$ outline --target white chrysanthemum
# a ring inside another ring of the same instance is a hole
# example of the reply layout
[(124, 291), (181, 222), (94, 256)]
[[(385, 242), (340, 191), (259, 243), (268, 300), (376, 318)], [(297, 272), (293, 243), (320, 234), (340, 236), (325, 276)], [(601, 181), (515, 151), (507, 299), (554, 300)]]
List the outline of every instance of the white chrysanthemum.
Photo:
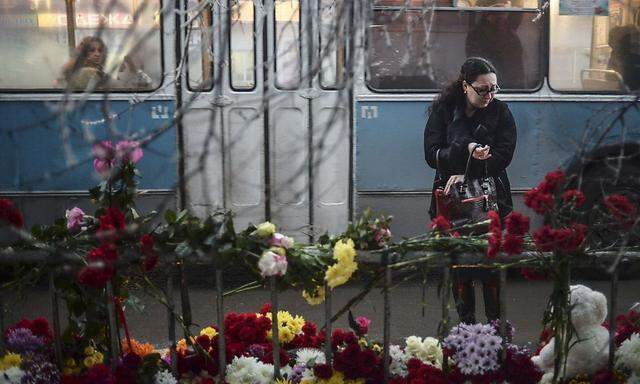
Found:
[(273, 365), (260, 362), (256, 357), (246, 357), (242, 356), (240, 357), (234, 357), (233, 361), (227, 367), (226, 381), (230, 384), (268, 384), (271, 382), (273, 373)]
[(296, 356), (296, 360), (297, 364), (310, 366), (309, 365), (321, 364), (325, 364), (326, 360), (324, 352), (318, 349), (310, 348), (304, 348), (297, 351)]
[(640, 334), (634, 332), (630, 338), (624, 341), (616, 352), (616, 368), (629, 370), (639, 376), (640, 376)]
[(164, 371), (159, 371), (155, 376), (154, 380), (155, 384), (177, 384), (177, 381), (170, 371), (166, 370), (162, 370)]
[(443, 353), (438, 340), (432, 337), (428, 337), (423, 340), (422, 338), (415, 336), (410, 336), (406, 338), (406, 343), (407, 347), (406, 350), (410, 356), (418, 358), (423, 362), (434, 366), (438, 368), (442, 367)]
[(391, 362), (389, 368), (389, 372), (393, 375), (404, 377), (408, 374), (406, 364), (410, 357), (406, 352), (402, 350), (400, 346), (396, 345), (390, 345), (389, 351)]
[(17, 367), (12, 367), (0, 372), (0, 384), (21, 384), (22, 378), (26, 375), (24, 371)]

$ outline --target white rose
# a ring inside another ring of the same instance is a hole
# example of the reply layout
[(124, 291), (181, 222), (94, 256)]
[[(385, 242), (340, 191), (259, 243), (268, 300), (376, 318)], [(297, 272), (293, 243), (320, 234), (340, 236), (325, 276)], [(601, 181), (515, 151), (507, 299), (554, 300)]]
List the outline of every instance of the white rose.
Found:
[(272, 276), (281, 276), (285, 274), (287, 269), (287, 261), (286, 257), (278, 254), (271, 251), (265, 251), (260, 258), (258, 263), (258, 267), (263, 277)]

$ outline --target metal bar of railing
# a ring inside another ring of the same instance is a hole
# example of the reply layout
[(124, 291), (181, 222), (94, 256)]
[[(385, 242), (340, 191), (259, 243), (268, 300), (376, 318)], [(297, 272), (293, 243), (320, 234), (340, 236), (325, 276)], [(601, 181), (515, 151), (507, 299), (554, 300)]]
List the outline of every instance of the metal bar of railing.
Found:
[(225, 377), (226, 369), (226, 347), (224, 335), (225, 330), (224, 321), (223, 292), (223, 270), (217, 266), (215, 271), (216, 289), (216, 312), (218, 327), (218, 347), (219, 367), (220, 377)]
[(192, 323), (192, 315), (190, 299), (186, 274), (184, 270), (184, 262), (180, 260), (177, 264), (179, 274), (180, 282), (181, 311), (184, 324), (185, 328), (185, 333), (184, 337), (187, 338), (190, 336), (190, 327)]
[(616, 345), (615, 343), (616, 323), (617, 295), (618, 288), (619, 268), (617, 267), (613, 269), (612, 275), (610, 292), (609, 309), (609, 353), (608, 366), (610, 371), (612, 371), (614, 366), (614, 361)]
[[(4, 332), (5, 328), (5, 315), (4, 317), (5, 310), (3, 294), (4, 293), (0, 292), (0, 332)], [(6, 349), (4, 341), (4, 337), (0, 337), (0, 354), (3, 355), (6, 353)]]
[(383, 291), (383, 305), (384, 309), (383, 328), (383, 377), (384, 383), (388, 383), (389, 377), (389, 373), (390, 357), (389, 350), (391, 338), (390, 334), (391, 328), (391, 310), (389, 293), (392, 282), (391, 268), (389, 266), (390, 259), (389, 255), (386, 251), (383, 255), (384, 272)]
[(117, 322), (115, 305), (114, 300), (115, 300), (113, 287), (112, 282), (107, 282), (106, 289), (107, 308), (109, 324), (111, 368), (115, 370), (117, 366), (120, 353), (119, 338), (119, 332)]
[(272, 327), (272, 337), (274, 372), (274, 379), (278, 379), (281, 377), (280, 372), (280, 351), (278, 323), (278, 302), (277, 283), (276, 276), (270, 276), (269, 283), (270, 281), (271, 301)]
[(506, 296), (507, 274), (507, 270), (504, 268), (499, 268), (499, 286), (498, 290), (499, 302), (500, 330), (499, 331), (502, 338), (502, 345), (501, 358), (503, 366), (505, 382), (508, 382), (507, 355), (508, 336), (507, 323), (507, 303)]
[(326, 364), (331, 364), (332, 358), (332, 346), (331, 342), (332, 324), (332, 290), (326, 282), (324, 286), (325, 292), (325, 302), (324, 306), (325, 326), (325, 354)]
[(53, 342), (54, 346), (54, 353), (57, 364), (61, 367), (63, 366), (62, 344), (61, 333), (59, 306), (58, 294), (57, 290), (55, 286), (55, 270), (51, 269), (49, 272), (49, 290), (50, 298), (52, 309), (52, 314), (53, 332), (54, 338)]
[(169, 351), (170, 353), (171, 370), (174, 376), (178, 378), (177, 359), (176, 330), (174, 295), (174, 269), (172, 264), (168, 270), (166, 288), (167, 305), (168, 327)]

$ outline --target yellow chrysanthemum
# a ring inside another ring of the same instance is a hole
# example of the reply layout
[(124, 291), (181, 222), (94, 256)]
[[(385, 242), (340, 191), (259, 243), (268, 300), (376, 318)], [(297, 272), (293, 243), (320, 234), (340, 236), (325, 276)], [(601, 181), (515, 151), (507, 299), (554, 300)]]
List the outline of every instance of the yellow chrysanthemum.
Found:
[(373, 344), (372, 349), (374, 352), (378, 353), (382, 352), (382, 348), (383, 349), (381, 345), (379, 344)]
[(333, 265), (328, 268), (325, 274), (325, 279), (327, 283), (332, 289), (336, 287), (344, 284), (350, 279), (352, 275), (357, 269), (357, 263), (352, 261), (350, 262), (339, 262)]
[(152, 353), (155, 349), (153, 345), (148, 343), (141, 343), (136, 340), (132, 338), (130, 342), (126, 340), (122, 340), (121, 347), (123, 354), (131, 352), (139, 356), (140, 357), (144, 357)]
[(90, 368), (95, 365), (100, 363), (92, 356), (88, 356), (90, 357), (86, 357), (83, 361), (83, 364), (85, 367)]
[(8, 369), (12, 367), (19, 367), (22, 362), (22, 359), (20, 355), (15, 353), (8, 353), (1, 359), (0, 360), (0, 370), (4, 370)]
[(316, 380), (312, 379), (302, 379), (300, 382), (300, 384), (316, 384), (317, 382)]
[(73, 375), (77, 375), (81, 372), (81, 368), (79, 367), (72, 368), (70, 367), (65, 367), (64, 369), (63, 367), (62, 373), (65, 375), (71, 376)]
[[(278, 311), (278, 339), (281, 344), (285, 344), (292, 341), (296, 335), (301, 333), (305, 322), (304, 318), (298, 315), (294, 317), (288, 311)], [(268, 331), (267, 338), (270, 342), (272, 339), (272, 331)], [(265, 317), (272, 319), (271, 313), (267, 313)]]
[(87, 356), (91, 356), (95, 353), (95, 349), (91, 346), (89, 346), (84, 349), (84, 355)]
[(362, 337), (358, 340), (358, 344), (362, 347), (367, 347), (368, 345), (368, 344), (367, 340), (363, 337)]
[(278, 378), (280, 379), (276, 379), (275, 382), (277, 384), (292, 384), (294, 383), (290, 380), (286, 378)]
[(302, 291), (302, 297), (306, 300), (308, 304), (313, 305), (318, 305), (324, 302), (326, 293), (324, 287), (322, 286), (317, 286), (313, 292), (309, 293), (305, 290)]
[(212, 339), (219, 334), (218, 333), (213, 327), (206, 327), (200, 331), (200, 336), (204, 335), (208, 336), (211, 340)]
[(77, 364), (76, 360), (72, 358), (67, 358), (64, 363), (65, 367), (71, 368), (75, 368), (77, 365)]
[(333, 254), (333, 258), (339, 262), (337, 263), (349, 262), (353, 262), (356, 255), (355, 246), (354, 242), (350, 239), (341, 240), (336, 243), (334, 247)]
[(332, 377), (326, 380), (317, 380), (318, 383), (323, 384), (364, 384), (365, 380), (363, 379), (351, 380), (346, 380), (345, 381), (344, 376), (341, 372), (337, 371), (334, 370)]

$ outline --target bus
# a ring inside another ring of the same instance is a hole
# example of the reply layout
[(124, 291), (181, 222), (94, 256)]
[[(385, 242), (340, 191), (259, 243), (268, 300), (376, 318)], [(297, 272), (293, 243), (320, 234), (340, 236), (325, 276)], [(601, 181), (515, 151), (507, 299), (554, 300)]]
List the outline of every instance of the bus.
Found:
[[(430, 105), (444, 84), (455, 79), (466, 56), (484, 56), (496, 65), (501, 92), (496, 96), (510, 105), (519, 131), (515, 158), (508, 168), (517, 210), (523, 210), (522, 193), (537, 184), (546, 172), (571, 163), (577, 154), (595, 153), (583, 177), (597, 177), (615, 158), (630, 182), (620, 187), (633, 194), (640, 165), (628, 145), (638, 139), (639, 114), (636, 105), (640, 83), (640, 1), (518, 0), (237, 0), (221, 1), (187, 0), (0, 0), (0, 51), (4, 57), (0, 71), (0, 164), (0, 196), (14, 199), (30, 224), (45, 223), (73, 206), (87, 204), (86, 190), (98, 181), (92, 169), (91, 146), (101, 140), (139, 140), (145, 144), (145, 157), (140, 163), (140, 208), (145, 211), (160, 207), (186, 208), (201, 216), (221, 208), (235, 211), (237, 227), (268, 220), (305, 242), (326, 231), (337, 233), (368, 206), (378, 213), (394, 214), (394, 236), (408, 236), (424, 232), (430, 220), (427, 211), (434, 172), (424, 161), (423, 133)], [(77, 90), (62, 74), (88, 35), (104, 41), (104, 83)]]

